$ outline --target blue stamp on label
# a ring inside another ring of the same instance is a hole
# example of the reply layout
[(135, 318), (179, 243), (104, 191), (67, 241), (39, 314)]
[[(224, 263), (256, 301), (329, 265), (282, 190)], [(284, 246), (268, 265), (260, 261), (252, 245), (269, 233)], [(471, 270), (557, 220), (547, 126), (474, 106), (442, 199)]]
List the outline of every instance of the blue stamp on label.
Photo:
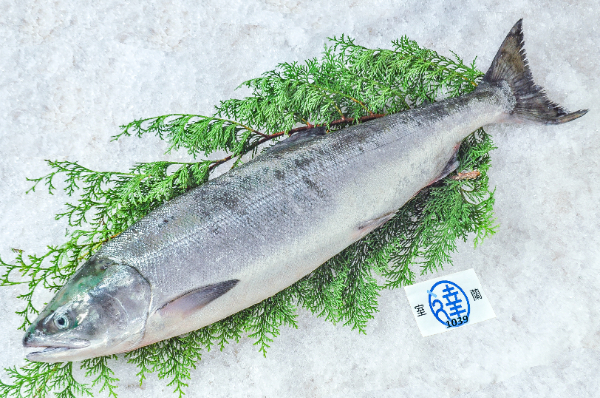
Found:
[(437, 281), (427, 292), (429, 299), (429, 306), (433, 314), (437, 320), (448, 328), (461, 326), (469, 322), (471, 306), (468, 297), (460, 286), (453, 282), (447, 280)]

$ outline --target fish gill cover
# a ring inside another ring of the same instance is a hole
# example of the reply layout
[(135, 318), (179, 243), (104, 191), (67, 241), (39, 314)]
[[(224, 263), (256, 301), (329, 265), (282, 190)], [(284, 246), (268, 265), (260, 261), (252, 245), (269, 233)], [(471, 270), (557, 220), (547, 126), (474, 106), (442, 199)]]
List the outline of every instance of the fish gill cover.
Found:
[[(31, 179), (33, 185), (28, 192), (44, 186), (51, 194), (55, 189), (55, 179), (64, 179), (66, 193), (75, 198), (56, 219), (66, 219), (71, 228), (63, 245), (50, 247), (43, 255), (26, 254), (16, 248), (14, 261), (0, 261), (4, 271), (0, 277), (0, 286), (23, 285), (23, 308), (16, 312), (24, 319), (19, 329), (26, 330), (42, 304), (31, 301), (36, 290), (45, 288), (55, 293), (98, 248), (166, 201), (206, 182), (218, 166), (234, 168), (240, 164), (244, 155), (254, 156), (266, 144), (320, 124), (331, 131), (448, 97), (454, 97), (473, 91), (483, 76), (472, 63), (467, 66), (455, 53), (454, 58), (444, 57), (404, 37), (392, 42), (392, 49), (370, 49), (357, 45), (350, 37), (331, 38), (320, 59), (311, 59), (301, 63), (283, 63), (260, 77), (241, 83), (253, 92), (247, 98), (222, 101), (211, 115), (172, 114), (135, 121), (123, 126), (113, 140), (128, 136), (154, 134), (169, 143), (169, 151), (186, 149), (198, 161), (137, 163), (128, 171), (95, 171), (71, 161), (47, 161), (52, 171), (43, 177)], [(226, 344), (248, 336), (264, 355), (283, 325), (296, 327), (296, 308), (301, 307), (334, 323), (341, 323), (364, 334), (368, 321), (377, 310), (379, 291), (413, 284), (416, 272), (423, 274), (436, 271), (452, 261), (450, 255), (456, 248), (456, 241), (474, 235), (475, 246), (496, 230), (492, 210), (494, 197), (488, 186), (489, 153), (494, 147), (490, 138), (481, 127), (464, 140), (459, 151), (460, 167), (447, 178), (421, 191), (386, 224), (344, 250), (295, 284), (260, 303), (204, 328), (124, 354), (85, 360), (79, 364), (87, 379), (84, 384), (73, 377), (73, 363), (28, 362), (25, 366), (5, 369), (11, 380), (7, 382), (0, 381), (0, 396), (21, 398), (46, 397), (53, 393), (58, 397), (92, 396), (95, 390), (116, 398), (118, 379), (110, 367), (110, 361), (126, 361), (136, 366), (140, 385), (151, 372), (165, 380), (177, 396), (184, 396), (191, 370), (196, 367), (203, 350), (223, 349)], [(226, 151), (229, 155), (221, 160), (204, 160), (214, 151)]]

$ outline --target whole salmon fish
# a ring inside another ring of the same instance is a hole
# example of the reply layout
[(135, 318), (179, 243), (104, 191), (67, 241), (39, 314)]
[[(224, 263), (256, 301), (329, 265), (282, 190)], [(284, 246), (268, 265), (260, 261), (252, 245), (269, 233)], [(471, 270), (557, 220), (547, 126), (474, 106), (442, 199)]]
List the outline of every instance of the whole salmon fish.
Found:
[(524, 53), (522, 25), (520, 20), (508, 34), (481, 83), (472, 93), (385, 117), (326, 134), (320, 128), (290, 137), (244, 165), (214, 179), (166, 203), (99, 249), (62, 288), (26, 332), (23, 342), (26, 347), (46, 347), (43, 351), (30, 353), (27, 359), (47, 362), (72, 361), (128, 351), (203, 327), (268, 298), (299, 280), (348, 246), (384, 223), (419, 190), (443, 177), (456, 168), (456, 150), (463, 139), (479, 127), (493, 123), (530, 121), (552, 124), (568, 122), (585, 114), (585, 110), (569, 113), (548, 99), (540, 87), (534, 84)]

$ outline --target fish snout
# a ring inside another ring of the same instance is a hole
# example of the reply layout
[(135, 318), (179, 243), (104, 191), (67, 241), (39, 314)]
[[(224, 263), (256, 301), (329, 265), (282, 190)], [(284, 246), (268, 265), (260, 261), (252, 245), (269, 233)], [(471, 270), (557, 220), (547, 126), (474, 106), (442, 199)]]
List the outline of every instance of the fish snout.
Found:
[(36, 347), (34, 339), (31, 333), (28, 331), (23, 338), (22, 343), (24, 347)]
[(44, 333), (39, 330), (30, 328), (26, 333), (24, 337), (23, 338), (23, 346), (26, 347), (35, 347), (46, 346), (42, 343), (43, 341), (44, 336), (45, 337)]

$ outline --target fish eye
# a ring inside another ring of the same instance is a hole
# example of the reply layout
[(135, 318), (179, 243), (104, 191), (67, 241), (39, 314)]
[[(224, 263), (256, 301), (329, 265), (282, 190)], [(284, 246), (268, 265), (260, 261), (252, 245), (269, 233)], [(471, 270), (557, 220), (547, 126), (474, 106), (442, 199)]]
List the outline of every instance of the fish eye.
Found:
[(68, 329), (69, 325), (69, 321), (68, 317), (64, 314), (62, 314), (54, 317), (54, 323), (56, 327), (60, 330)]

